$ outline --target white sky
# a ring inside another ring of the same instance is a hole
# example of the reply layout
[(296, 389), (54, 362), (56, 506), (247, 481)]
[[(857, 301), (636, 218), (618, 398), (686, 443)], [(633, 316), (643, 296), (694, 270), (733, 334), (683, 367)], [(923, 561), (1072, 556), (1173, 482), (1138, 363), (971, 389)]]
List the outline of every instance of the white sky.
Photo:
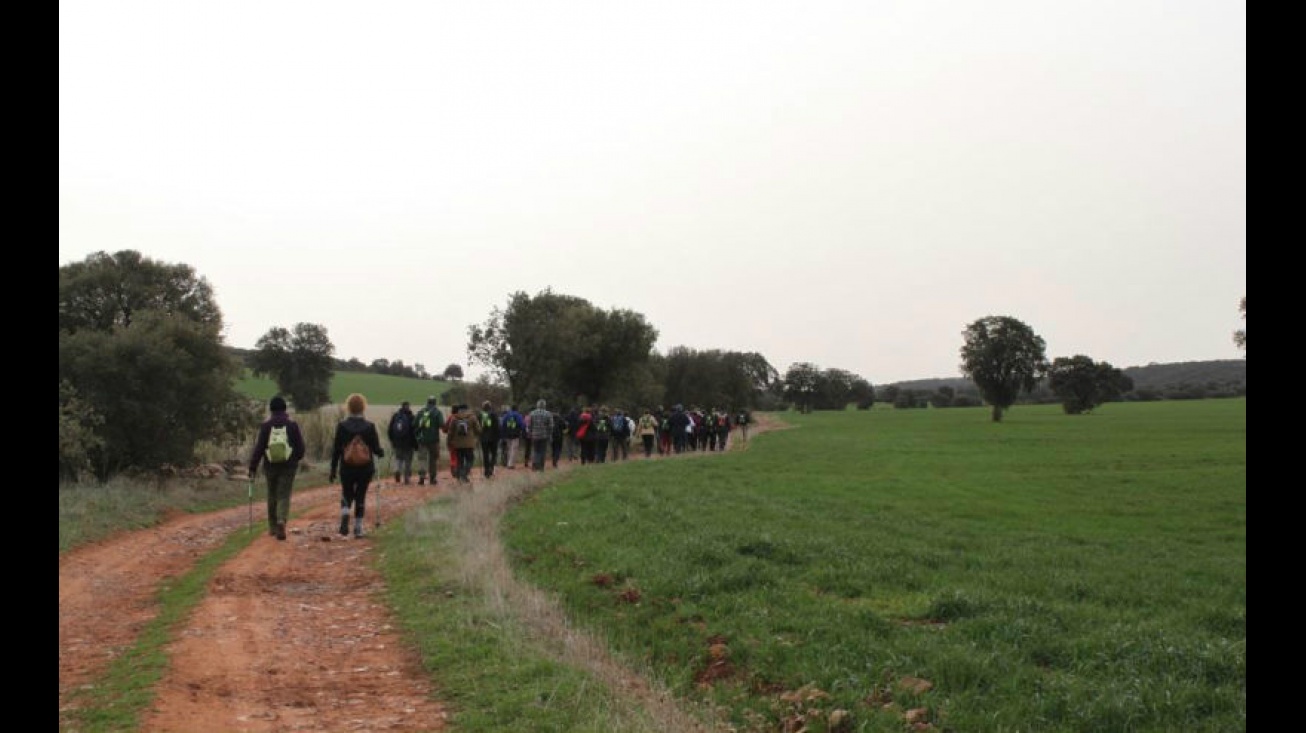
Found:
[(965, 325), (988, 314), (1018, 317), (1046, 340), (1048, 358), (1083, 354), (1121, 368), (1159, 362), (1241, 358), (1232, 340), (1246, 286), (1246, 3), (1215, 0), (895, 0), (835, 2), (355, 2), (60, 0), (59, 264), (132, 248), (158, 261), (189, 264), (213, 285), (232, 346), (250, 348), (268, 329), (308, 322), (324, 325), (341, 358), (404, 360), (438, 374), (450, 362), (467, 369), (467, 332), (516, 291), (553, 291), (641, 313), (660, 331), (657, 347), (757, 351), (782, 373), (796, 360), (852, 371), (875, 384), (957, 375)]

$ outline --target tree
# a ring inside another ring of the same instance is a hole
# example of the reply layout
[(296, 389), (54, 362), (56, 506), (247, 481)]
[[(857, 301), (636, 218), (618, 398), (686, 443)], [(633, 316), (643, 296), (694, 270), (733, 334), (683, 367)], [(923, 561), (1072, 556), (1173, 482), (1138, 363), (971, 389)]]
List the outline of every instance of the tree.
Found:
[(1006, 316), (988, 316), (970, 323), (963, 333), (965, 341), (961, 351), (961, 372), (977, 385), (984, 400), (992, 406), (992, 421), (1000, 423), (1004, 411), (1012, 405), (1022, 391), (1031, 392), (1047, 369), (1044, 340), (1035, 334), (1029, 326), (1014, 318)]
[(816, 391), (821, 378), (820, 369), (814, 364), (807, 362), (799, 362), (791, 365), (788, 369), (783, 380), (785, 398), (799, 407), (800, 412), (806, 413), (811, 411)]
[(330, 386), (333, 375), (334, 361), (332, 357), (335, 349), (322, 325), (308, 323), (297, 323), (292, 332), (280, 327), (271, 328), (255, 345), (256, 350), (250, 360), (250, 368), (254, 374), (271, 376), (277, 383), (280, 393), (286, 396), (297, 411), (308, 411), (330, 402)]
[(658, 333), (641, 315), (627, 310), (602, 311), (581, 298), (554, 293), (548, 288), (533, 297), (519, 291), (511, 295), (505, 308), (496, 307), (484, 323), (468, 327), (468, 361), (487, 366), (494, 372), (495, 381), (506, 383), (514, 402), (527, 402), (542, 398), (559, 405), (579, 394), (599, 402), (620, 389), (622, 380), (629, 379), (649, 360)]
[(443, 378), (450, 381), (455, 381), (463, 379), (464, 375), (464, 372), (461, 366), (455, 363), (450, 363), (444, 370), (442, 374)]
[(247, 398), (234, 389), (242, 365), (222, 341), (222, 318), (209, 286), (190, 266), (157, 262), (129, 249), (110, 255), (99, 251), (83, 261), (60, 267), (59, 357), (61, 426), (81, 425), (83, 455), (61, 445), (60, 476), (70, 479), (88, 467), (101, 482), (126, 468), (155, 468), (164, 463), (185, 464), (193, 460), (195, 445), (201, 441), (230, 441), (251, 429)]
[[(1233, 338), (1237, 347), (1245, 352), (1247, 339), (1246, 328), (1235, 330)], [(1239, 305), (1239, 311), (1242, 319), (1246, 321), (1246, 296), (1243, 296)]]
[(1105, 362), (1095, 362), (1084, 354), (1071, 357), (1057, 357), (1051, 364), (1048, 370), (1049, 388), (1062, 400), (1063, 410), (1068, 414), (1081, 414), (1089, 412), (1104, 402), (1115, 400), (1125, 393), (1133, 389), (1133, 381), (1120, 370)]
[(107, 333), (115, 326), (130, 327), (141, 313), (152, 312), (179, 316), (197, 323), (221, 326), (222, 316), (206, 278), (197, 277), (192, 267), (182, 264), (168, 264), (151, 259), (134, 250), (124, 250), (111, 254), (102, 251), (91, 254), (84, 261), (60, 267), (59, 295), (60, 299), (59, 324), (60, 332), (73, 333), (88, 329)]

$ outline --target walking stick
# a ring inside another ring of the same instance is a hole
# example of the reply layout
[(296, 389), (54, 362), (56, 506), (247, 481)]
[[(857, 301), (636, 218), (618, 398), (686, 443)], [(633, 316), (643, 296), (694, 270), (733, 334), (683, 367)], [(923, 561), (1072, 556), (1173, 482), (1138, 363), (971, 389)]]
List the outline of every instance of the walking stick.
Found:
[[(375, 508), (374, 529), (381, 527), (381, 490), (384, 480), (377, 482)], [(390, 466), (390, 456), (387, 456), (387, 472)]]

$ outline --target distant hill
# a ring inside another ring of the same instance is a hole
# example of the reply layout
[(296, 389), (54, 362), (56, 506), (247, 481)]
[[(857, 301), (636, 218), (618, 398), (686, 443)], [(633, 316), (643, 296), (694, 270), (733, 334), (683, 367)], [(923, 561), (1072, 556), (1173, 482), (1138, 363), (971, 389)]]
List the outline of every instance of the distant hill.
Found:
[[(1123, 373), (1134, 381), (1134, 392), (1145, 396), (1157, 393), (1162, 397), (1201, 396), (1227, 396), (1231, 394), (1246, 394), (1246, 359), (1232, 359), (1158, 364), (1122, 368)], [(971, 380), (959, 377), (911, 380), (876, 386), (877, 391), (892, 386), (899, 389), (933, 393), (941, 387), (949, 387), (958, 393), (978, 393), (977, 388)]]

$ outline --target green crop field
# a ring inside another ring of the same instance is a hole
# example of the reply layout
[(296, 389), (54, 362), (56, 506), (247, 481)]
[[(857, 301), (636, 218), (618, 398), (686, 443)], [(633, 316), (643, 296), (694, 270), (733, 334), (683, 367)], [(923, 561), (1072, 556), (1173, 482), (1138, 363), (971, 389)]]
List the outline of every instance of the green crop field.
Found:
[(1246, 399), (1107, 404), (1091, 415), (1066, 416), (1058, 406), (1016, 406), (1001, 423), (990, 422), (988, 407), (782, 415), (794, 427), (754, 436), (750, 449), (733, 454), (623, 463), (579, 472), (527, 498), (503, 519), (516, 573), (557, 594), (578, 623), (606, 640), (623, 658), (686, 697), (723, 707), (740, 730), (903, 731), (915, 722), (950, 731), (1237, 731), (1246, 730)]
[[(399, 405), (404, 399), (419, 407), (431, 395), (439, 396), (451, 386), (450, 382), (370, 373), (336, 371), (330, 387), (331, 402), (336, 405), (342, 404), (349, 394), (356, 392), (363, 394), (371, 405)], [(276, 382), (270, 378), (253, 376), (246, 371), (245, 375), (237, 384), (237, 389), (243, 393), (265, 402), (278, 392)]]

